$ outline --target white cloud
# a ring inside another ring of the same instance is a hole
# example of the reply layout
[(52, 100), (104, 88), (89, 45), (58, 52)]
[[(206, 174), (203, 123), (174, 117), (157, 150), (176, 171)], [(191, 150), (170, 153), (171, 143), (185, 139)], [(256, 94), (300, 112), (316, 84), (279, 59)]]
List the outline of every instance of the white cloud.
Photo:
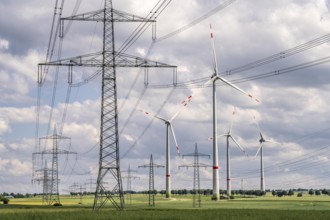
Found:
[(35, 50), (30, 50), (27, 55), (19, 56), (14, 55), (9, 53), (0, 53), (0, 65), (1, 69), (0, 74), (0, 82), (2, 85), (0, 89), (2, 96), (1, 102), (29, 102), (33, 99), (29, 96), (29, 92), (36, 87), (37, 77), (37, 64), (39, 60), (40, 56)]
[(4, 39), (1, 39), (0, 37), (0, 50), (8, 50), (9, 48), (9, 41)]
[(0, 135), (10, 131), (10, 127), (8, 123), (8, 120), (4, 119), (5, 118), (0, 118)]

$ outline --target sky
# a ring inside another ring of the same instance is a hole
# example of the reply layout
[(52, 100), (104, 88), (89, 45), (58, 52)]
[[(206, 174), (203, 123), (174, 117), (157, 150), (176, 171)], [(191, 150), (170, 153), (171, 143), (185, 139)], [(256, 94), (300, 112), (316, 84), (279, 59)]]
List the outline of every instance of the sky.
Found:
[[(259, 99), (261, 103), (256, 102), (232, 88), (219, 83), (217, 93), (218, 135), (226, 133), (232, 125), (232, 133), (247, 153), (248, 158), (230, 141), (232, 189), (260, 189), (260, 158), (255, 156), (259, 146), (259, 127), (264, 137), (278, 143), (264, 143), (264, 156), (266, 189), (315, 188), (329, 188), (330, 174), (328, 167), (330, 161), (329, 124), (328, 113), (330, 109), (328, 94), (330, 90), (329, 53), (330, 2), (323, 0), (278, 0), (274, 1), (236, 0), (221, 10), (210, 13), (226, 0), (172, 0), (156, 20), (156, 42), (152, 42), (152, 30), (150, 26), (125, 53), (176, 66), (178, 87), (173, 86), (172, 69), (149, 69), (148, 88), (144, 83), (144, 69), (134, 68), (117, 68), (117, 75), (120, 145), (120, 163), (123, 179), (123, 189), (127, 187), (127, 170), (130, 165), (132, 176), (139, 178), (132, 179), (132, 190), (148, 190), (148, 170), (137, 166), (148, 164), (151, 153), (156, 164), (165, 165), (165, 124), (159, 120), (141, 113), (141, 109), (165, 118), (171, 118), (181, 107), (181, 101), (192, 95), (192, 101), (172, 120), (181, 155), (177, 153), (171, 136), (171, 172), (173, 189), (193, 189), (193, 168), (178, 168), (183, 165), (192, 164), (194, 158), (180, 156), (194, 152), (196, 142), (199, 152), (212, 155), (212, 143), (209, 139), (212, 134), (212, 89), (201, 85), (214, 74), (210, 30), (211, 23), (219, 72), (225, 78)], [(90, 191), (94, 190), (98, 170), (101, 76), (79, 86), (72, 87), (67, 105), (66, 98), (68, 93), (67, 68), (59, 68), (56, 80), (56, 68), (51, 67), (40, 90), (40, 109), (38, 115), (38, 86), (37, 82), (38, 64), (45, 62), (51, 30), (55, 1), (47, 0), (15, 1), (1, 0), (0, 8), (0, 192), (29, 193), (42, 192), (42, 185), (37, 180), (32, 184), (32, 170), (51, 166), (51, 157), (38, 158), (34, 169), (31, 154), (52, 148), (50, 141), (39, 141), (39, 139), (53, 134), (55, 128), (71, 140), (59, 141), (60, 149), (78, 153), (71, 155), (59, 155), (60, 193), (66, 193), (75, 182)], [(57, 38), (52, 60), (61, 59), (101, 51), (102, 47), (101, 23), (85, 22), (68, 23), (63, 40)], [(144, 17), (149, 13), (158, 1), (113, 0), (113, 8)], [(73, 15), (74, 7), (78, 5), (77, 14), (101, 9), (104, 3), (100, 0), (94, 1), (65, 1), (62, 17)], [(115, 23), (115, 48), (119, 48), (137, 27), (138, 23)], [(226, 156), (226, 138), (218, 137), (220, 188), (225, 190)], [(96, 73), (94, 68), (77, 68), (73, 70), (73, 84), (77, 85)], [(281, 57), (272, 62), (239, 72), (234, 69), (281, 53)], [(202, 168), (200, 172), (201, 188), (212, 188), (212, 168)], [(155, 189), (165, 189), (165, 168), (156, 168), (155, 173)], [(212, 164), (212, 159), (200, 158), (201, 163)], [(187, 83), (198, 79), (205, 80), (193, 85)], [(311, 41), (313, 46), (305, 50), (307, 43)], [(324, 62), (314, 63), (324, 57)], [(54, 93), (54, 81), (58, 84)], [(51, 97), (55, 97), (53, 106)]]

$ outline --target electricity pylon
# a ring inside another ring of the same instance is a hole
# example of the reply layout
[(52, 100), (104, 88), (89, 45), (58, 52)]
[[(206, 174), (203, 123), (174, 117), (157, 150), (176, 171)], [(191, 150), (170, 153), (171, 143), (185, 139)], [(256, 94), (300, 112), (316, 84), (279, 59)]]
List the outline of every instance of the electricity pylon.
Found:
[(47, 205), (49, 200), (50, 193), (49, 189), (51, 188), (51, 184), (50, 184), (52, 179), (51, 178), (51, 169), (47, 168), (47, 161), (45, 161), (45, 166), (43, 169), (37, 170), (36, 171), (37, 175), (39, 173), (41, 173), (41, 177), (40, 177), (33, 179), (33, 181), (37, 181), (38, 183), (42, 183), (43, 190), (42, 199), (42, 203), (45, 205)]
[[(112, 202), (113, 207), (120, 210), (124, 209), (124, 202), (120, 169), (118, 119), (117, 100), (116, 67), (155, 67), (172, 68), (176, 70), (176, 66), (173, 66), (122, 53), (115, 50), (115, 39), (114, 22), (155, 22), (155, 20), (134, 15), (114, 9), (112, 4), (112, 0), (104, 0), (104, 9), (96, 11), (89, 12), (65, 18), (61, 18), (60, 36), (63, 37), (64, 21), (69, 20), (103, 22), (103, 50), (95, 53), (39, 64), (38, 69), (38, 83), (41, 84), (43, 80), (43, 66), (66, 66), (69, 70), (68, 82), (72, 84), (72, 70), (74, 66), (85, 67), (94, 67), (98, 68), (97, 73), (102, 74), (101, 109), (100, 144), (99, 161), (99, 168), (93, 208), (95, 210), (105, 206), (108, 201)], [(111, 178), (111, 188), (107, 189), (101, 184), (106, 177)]]
[(126, 197), (127, 203), (129, 200), (130, 204), (132, 204), (131, 189), (131, 183), (132, 179), (137, 179), (140, 177), (132, 176), (131, 173), (133, 172), (137, 173), (137, 171), (135, 170), (131, 170), (130, 165), (128, 165), (128, 170), (124, 171), (121, 172), (127, 172), (127, 176), (123, 176), (123, 178), (127, 178), (127, 188)]
[(85, 190), (86, 192), (86, 187), (83, 187), (82, 184), (75, 183), (69, 187), (69, 190), (70, 194), (73, 193), (73, 195), (79, 195), (80, 200), (79, 204), (82, 204), (83, 202), (83, 195)]
[[(46, 150), (38, 152), (34, 152), (33, 154), (33, 158), (37, 155), (42, 155), (42, 157), (45, 155), (51, 155), (52, 157), (51, 179), (50, 184), (50, 189), (47, 189), (47, 193), (48, 193), (46, 197), (48, 201), (47, 202), (48, 205), (51, 205), (55, 203), (60, 203), (59, 192), (59, 188), (58, 167), (58, 155), (61, 154), (65, 154), (67, 155), (72, 154), (76, 154), (78, 153), (59, 149), (59, 145), (58, 147), (60, 141), (68, 140), (70, 142), (69, 145), (71, 145), (71, 138), (63, 136), (57, 134), (56, 127), (55, 128), (53, 134), (53, 135), (40, 138), (39, 139), (39, 146), (41, 140), (52, 140), (52, 145), (53, 145), (51, 150)], [(48, 173), (46, 177), (45, 176), (45, 172), (44, 174), (44, 179), (48, 177)], [(46, 172), (46, 168), (45, 171)]]
[(197, 198), (198, 206), (199, 207), (201, 207), (201, 202), (200, 185), (200, 181), (199, 168), (202, 167), (206, 168), (207, 167), (213, 167), (210, 165), (199, 163), (199, 157), (206, 157), (210, 158), (210, 155), (199, 153), (198, 154), (198, 150), (197, 143), (195, 143), (195, 152), (191, 154), (187, 154), (183, 155), (183, 158), (189, 156), (193, 156), (194, 158), (194, 163), (192, 164), (183, 165), (179, 166), (179, 168), (184, 167), (189, 168), (187, 167), (192, 167), (194, 168), (194, 172), (193, 193), (194, 191), (193, 198), (193, 207), (197, 207), (196, 200), (197, 194), (198, 196), (198, 200)]
[(137, 166), (139, 167), (137, 168), (145, 168), (149, 167), (149, 201), (149, 206), (154, 207), (155, 205), (155, 197), (154, 180), (154, 168), (164, 168), (164, 166), (162, 165), (154, 164), (153, 161), (153, 157), (151, 153), (150, 159), (150, 163), (146, 165)]

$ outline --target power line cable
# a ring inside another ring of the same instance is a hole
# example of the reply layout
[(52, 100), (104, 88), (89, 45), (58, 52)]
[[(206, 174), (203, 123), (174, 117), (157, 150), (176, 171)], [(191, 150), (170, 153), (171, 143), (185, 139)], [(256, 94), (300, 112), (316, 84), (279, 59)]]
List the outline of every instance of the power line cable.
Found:
[(156, 42), (159, 42), (172, 37), (189, 29), (199, 23), (213, 15), (219, 11), (225, 8), (235, 2), (237, 0), (229, 0), (227, 1), (222, 3), (208, 12), (202, 16), (194, 20), (188, 24), (176, 30), (161, 37), (156, 39)]
[[(235, 84), (245, 83), (245, 82), (257, 80), (266, 78), (280, 75), (300, 70), (323, 64), (328, 63), (330, 62), (330, 56), (326, 57), (324, 57), (319, 59), (307, 62), (292, 66), (277, 70), (259, 74), (254, 75), (235, 79), (229, 81)], [(205, 88), (204, 84), (207, 80), (208, 82), (208, 78), (203, 79), (197, 82), (202, 84), (188, 84), (178, 83), (176, 87), (179, 89), (184, 89), (201, 88)], [(166, 84), (168, 85), (154, 85), (148, 86), (148, 88), (157, 89), (162, 89), (172, 87), (174, 86), (170, 84)], [(226, 84), (222, 82), (218, 82), (216, 86), (224, 86), (228, 84)], [(210, 85), (206, 86), (209, 87)]]
[[(330, 34), (327, 34), (297, 46), (284, 51), (282, 51), (273, 55), (260, 59), (244, 65), (231, 69), (221, 72), (220, 75), (232, 75), (238, 73), (268, 64), (275, 61), (282, 60), (289, 57), (294, 55), (305, 51), (316, 47), (326, 43), (330, 42)], [(204, 78), (194, 79), (189, 81), (183, 82), (179, 82), (177, 83), (177, 87), (183, 87), (183, 88), (191, 86), (201, 87), (200, 86), (196, 86), (196, 84), (204, 83), (209, 80), (209, 77), (202, 77)], [(149, 88), (167, 88), (173, 86), (169, 84), (165, 84), (167, 85), (150, 85)]]
[[(136, 146), (139, 141), (144, 135), (148, 129), (149, 129), (155, 118), (153, 117), (151, 120), (144, 129), (135, 141), (129, 148), (121, 157), (121, 159), (127, 156), (128, 153)], [(167, 102), (167, 101), (173, 94), (175, 90), (175, 88), (172, 88), (170, 92), (163, 103), (162, 104), (156, 113), (157, 116), (161, 111)]]
[[(149, 22), (142, 22), (144, 23), (140, 23), (139, 25), (133, 32), (129, 37), (123, 44), (119, 49), (119, 53), (122, 53), (128, 50), (136, 41), (146, 30), (152, 24)], [(171, 0), (170, 1), (166, 0), (160, 0), (153, 8), (147, 16), (144, 17), (147, 19), (156, 19), (165, 8), (170, 4)]]
[[(82, 0), (76, 0), (76, 2), (71, 16), (75, 16), (77, 13), (80, 7)], [(64, 37), (69, 31), (73, 22), (73, 20), (69, 20), (68, 24), (67, 24), (63, 34)]]

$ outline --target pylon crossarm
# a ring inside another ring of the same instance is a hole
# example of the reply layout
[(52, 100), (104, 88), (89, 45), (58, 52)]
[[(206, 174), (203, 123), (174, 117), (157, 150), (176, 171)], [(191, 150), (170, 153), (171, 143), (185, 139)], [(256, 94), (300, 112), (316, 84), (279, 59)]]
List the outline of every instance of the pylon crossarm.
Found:
[(114, 9), (110, 9), (113, 13), (113, 18), (111, 19), (105, 19), (104, 12), (106, 11), (103, 9), (95, 11), (79, 14), (77, 15), (64, 18), (61, 18), (61, 21), (68, 20), (92, 21), (103, 22), (105, 21), (110, 22), (156, 22), (156, 20), (154, 19), (150, 19), (135, 15), (125, 12)]
[(78, 56), (74, 57), (67, 58), (59, 60), (47, 62), (48, 63), (42, 63), (38, 64), (39, 66), (39, 68), (43, 66), (75, 66), (94, 67), (102, 67), (102, 57), (103, 53), (102, 52), (98, 52), (96, 53), (92, 53)]
[(202, 168), (212, 167), (212, 165), (205, 164), (201, 163), (199, 163), (198, 167), (204, 167)]
[(194, 156), (200, 157), (204, 156), (210, 158), (210, 155), (201, 153), (194, 153), (196, 152), (190, 154), (186, 154), (182, 156), (183, 158), (189, 156), (191, 156), (196, 157)]
[(118, 67), (155, 67), (160, 68), (158, 67), (171, 68), (177, 68), (177, 66), (165, 64), (165, 63), (154, 61), (140, 57), (135, 56), (123, 53), (121, 53), (115, 52), (115, 57), (116, 61), (115, 66)]
[(39, 138), (39, 140), (52, 139), (72, 139), (69, 137), (67, 137), (56, 134), (54, 134), (52, 135)]
[[(67, 58), (59, 60), (47, 62), (48, 63), (42, 63), (38, 64), (39, 68), (43, 66), (69, 66), (98, 67), (102, 67), (103, 65), (102, 61), (103, 57), (103, 52), (94, 53), (73, 57)], [(108, 67), (151, 67), (149, 68), (155, 67), (160, 68), (158, 67), (171, 68), (177, 68), (177, 66), (171, 65), (166, 64), (161, 62), (149, 60), (142, 57), (139, 57), (122, 53), (115, 52), (115, 64), (111, 63), (104, 64)], [(109, 55), (113, 53), (108, 51), (104, 52)]]
[[(45, 151), (35, 152), (34, 151), (33, 155), (42, 154), (52, 154), (54, 153), (53, 150), (43, 150)], [(65, 150), (58, 149), (57, 152), (59, 154), (77, 154), (77, 152), (73, 152)]]
[(137, 167), (140, 168), (147, 168), (152, 166), (153, 167), (159, 168), (163, 168), (166, 166), (155, 164), (152, 165), (148, 164), (146, 165), (141, 165)]
[(207, 168), (208, 167), (212, 167), (212, 166), (207, 164), (199, 163), (198, 164), (192, 163), (193, 164), (181, 165), (180, 164), (179, 168), (184, 168), (195, 167), (193, 168), (198, 167), (202, 167)]
[[(44, 76), (43, 72), (45, 66), (63, 66), (68, 67), (69, 76), (69, 80), (68, 80), (71, 85), (72, 81), (72, 69), (74, 66), (83, 67), (94, 67), (99, 68), (87, 81), (91, 80), (98, 75), (102, 73), (102, 68), (104, 64), (106, 68), (109, 67), (116, 68), (114, 67), (131, 68), (135, 67), (154, 68), (169, 68), (174, 69), (174, 72), (176, 72), (177, 66), (171, 65), (166, 64), (161, 62), (149, 60), (144, 58), (130, 55), (122, 53), (115, 52), (115, 63), (111, 62), (103, 64), (103, 52), (96, 52), (98, 53), (93, 53), (79, 56), (62, 59), (61, 60), (51, 61), (46, 63), (42, 63), (38, 64), (38, 82), (40, 83), (44, 80)], [(112, 53), (106, 50), (105, 55), (112, 55)], [(78, 85), (85, 83), (83, 82), (74, 84), (76, 86), (80, 86)]]
[(180, 165), (179, 168), (185, 168), (194, 167), (194, 164), (189, 164), (185, 165)]

